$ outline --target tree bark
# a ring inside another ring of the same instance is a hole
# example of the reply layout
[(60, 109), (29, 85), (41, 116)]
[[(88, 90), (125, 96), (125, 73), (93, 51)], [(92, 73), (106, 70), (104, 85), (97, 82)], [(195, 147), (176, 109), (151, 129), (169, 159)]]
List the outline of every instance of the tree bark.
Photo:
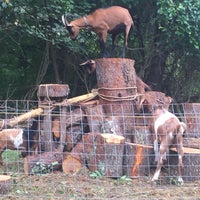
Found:
[(44, 153), (36, 155), (29, 156), (25, 157), (24, 162), (24, 170), (25, 174), (29, 175), (30, 174), (40, 174), (47, 173), (51, 172), (55, 170), (61, 169), (63, 157), (63, 154), (60, 152), (44, 152)]
[(12, 181), (11, 176), (7, 175), (0, 175), (0, 194), (4, 194), (4, 195), (10, 192), (11, 191), (11, 187)]
[(117, 116), (121, 130), (120, 132), (123, 133), (128, 140), (132, 141), (133, 126), (132, 125), (132, 118), (134, 111), (134, 107), (133, 105), (136, 98), (137, 91), (136, 84), (136, 75), (134, 67), (135, 60), (116, 58), (104, 58), (95, 60), (96, 64), (96, 72), (98, 88), (99, 97), (99, 101), (103, 108), (104, 112), (106, 116)]

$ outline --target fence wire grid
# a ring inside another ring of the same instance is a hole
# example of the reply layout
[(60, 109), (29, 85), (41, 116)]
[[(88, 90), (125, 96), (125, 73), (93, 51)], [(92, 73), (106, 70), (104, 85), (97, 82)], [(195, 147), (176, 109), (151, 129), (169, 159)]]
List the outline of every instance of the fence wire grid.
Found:
[[(0, 121), (7, 124), (1, 123), (0, 140), (0, 154), (2, 151), (3, 164), (0, 168), (0, 199), (83, 199), (153, 199), (192, 199), (200, 200), (200, 104), (196, 103), (190, 103), (174, 104), (170, 105), (170, 111), (176, 115), (179, 119), (187, 124), (187, 131), (185, 135), (183, 144), (185, 149), (183, 160), (184, 167), (183, 172), (184, 185), (179, 185), (177, 180), (178, 172), (178, 157), (176, 151), (170, 150), (167, 154), (167, 159), (164, 161), (159, 180), (155, 182), (151, 181), (156, 168), (156, 163), (154, 162), (153, 143), (153, 137), (149, 129), (152, 118), (150, 114), (143, 110), (136, 112), (135, 105), (130, 103), (119, 105), (115, 104), (78, 106), (59, 106), (52, 108), (51, 104), (42, 107), (43, 112), (33, 117), (17, 123), (18, 117), (34, 110), (41, 106), (38, 101), (0, 101)], [(19, 132), (13, 132), (23, 129), (23, 137), (20, 138)], [(25, 140), (24, 132), (28, 132), (28, 136)], [(5, 137), (4, 130), (10, 130)], [(12, 121), (16, 122), (12, 126), (8, 123)], [(36, 121), (37, 126), (33, 126)], [(21, 148), (16, 148), (17, 144)], [(101, 137), (103, 133), (105, 137)]]

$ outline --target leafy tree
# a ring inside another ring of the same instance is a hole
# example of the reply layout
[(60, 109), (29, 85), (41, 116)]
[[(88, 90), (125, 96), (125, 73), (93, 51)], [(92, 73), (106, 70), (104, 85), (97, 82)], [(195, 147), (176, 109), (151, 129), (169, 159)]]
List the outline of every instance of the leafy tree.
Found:
[[(119, 5), (128, 8), (134, 20), (135, 25), (129, 38), (128, 49), (126, 56), (136, 61), (135, 67), (138, 74), (144, 81), (151, 85), (153, 89), (162, 91), (173, 97), (177, 102), (190, 101), (196, 102), (199, 101), (200, 86), (199, 81), (200, 73), (199, 48), (200, 4), (199, 0), (152, 0), (148, 1), (144, 0), (117, 0), (113, 1), (97, 0), (84, 1), (72, 0), (44, 0), (36, 2), (32, 0), (1, 0), (0, 3), (0, 67), (1, 88), (0, 99), (10, 98), (19, 99), (36, 97), (36, 91), (39, 84), (44, 83), (65, 83), (69, 84), (71, 91), (71, 96), (75, 96), (89, 91), (96, 86), (95, 74), (89, 76), (87, 72), (79, 67), (80, 63), (88, 59), (94, 59), (99, 57), (99, 47), (96, 34), (90, 31), (82, 31), (76, 41), (71, 41), (68, 36), (67, 32), (62, 25), (61, 18), (62, 14), (67, 14), (69, 21), (75, 18), (83, 16), (100, 7), (107, 7), (113, 5)], [(122, 40), (118, 42), (117, 55), (120, 55), (122, 43)], [(106, 43), (111, 44), (110, 37)]]

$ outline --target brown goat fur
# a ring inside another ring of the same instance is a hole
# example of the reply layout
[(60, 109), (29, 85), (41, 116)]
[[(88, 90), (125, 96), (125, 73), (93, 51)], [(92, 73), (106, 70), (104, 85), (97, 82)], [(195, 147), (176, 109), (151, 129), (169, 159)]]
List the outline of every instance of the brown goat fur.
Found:
[[(182, 122), (180, 122), (178, 118), (176, 116), (160, 106), (158, 106), (154, 108), (153, 113), (154, 122), (152, 128), (155, 138), (154, 142), (155, 160), (156, 162), (157, 160), (157, 165), (155, 173), (153, 177), (152, 181), (158, 180), (158, 179), (161, 169), (163, 162), (163, 156), (168, 152), (170, 147), (174, 145), (177, 149), (178, 155), (178, 174), (179, 172), (178, 182), (183, 185), (182, 174), (183, 167), (182, 158), (184, 154), (183, 151), (183, 135), (186, 130), (186, 124)], [(158, 151), (158, 143), (160, 143), (160, 147)]]
[(122, 7), (118, 6), (113, 6), (111, 7), (105, 8), (101, 8), (96, 10), (92, 13), (84, 17), (77, 19), (74, 20), (69, 23), (67, 21), (66, 17), (62, 15), (62, 19), (63, 23), (69, 32), (70, 34), (70, 38), (74, 40), (78, 35), (80, 31), (80, 29), (86, 28), (90, 28), (98, 35), (100, 42), (101, 53), (104, 58), (105, 56), (105, 45), (107, 37), (107, 33), (112, 34), (112, 49), (113, 51), (116, 45), (116, 36), (121, 33), (124, 33), (124, 41), (123, 58), (125, 55), (125, 48), (127, 45), (128, 37), (131, 26), (133, 26), (133, 21), (131, 16), (128, 10)]
[(170, 96), (166, 96), (166, 94), (161, 92), (155, 91), (146, 91), (143, 95), (139, 96), (138, 100), (136, 104), (136, 108), (138, 112), (141, 112), (142, 110), (142, 108), (151, 114), (153, 106), (157, 105), (157, 106), (159, 105), (168, 110), (170, 105), (173, 100)]
[(144, 81), (143, 83), (143, 80), (139, 77), (137, 75), (136, 80), (137, 93), (142, 94), (143, 94), (147, 91), (151, 91), (150, 85), (149, 87)]
[[(5, 129), (1, 131), (0, 132), (0, 165), (3, 165), (2, 154), (6, 149), (14, 150), (18, 149), (25, 150), (25, 147), (21, 146), (23, 142), (22, 140), (23, 130), (24, 129)], [(15, 144), (14, 145), (14, 140), (16, 137), (18, 138)]]
[(4, 129), (1, 131), (0, 132), (0, 165), (3, 165), (2, 154), (6, 149), (15, 150), (21, 150), (21, 153), (23, 157), (30, 155), (36, 154), (39, 152), (38, 151), (39, 131), (37, 130), (38, 126), (38, 122), (37, 120), (33, 120), (32, 126), (22, 129)]

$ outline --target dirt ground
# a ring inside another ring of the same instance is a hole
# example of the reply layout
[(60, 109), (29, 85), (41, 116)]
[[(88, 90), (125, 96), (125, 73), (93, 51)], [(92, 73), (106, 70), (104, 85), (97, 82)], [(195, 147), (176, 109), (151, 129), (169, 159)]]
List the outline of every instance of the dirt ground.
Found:
[(10, 200), (45, 199), (52, 200), (56, 199), (83, 200), (97, 199), (126, 200), (138, 199), (141, 200), (145, 199), (160, 200), (172, 199), (189, 200), (200, 200), (200, 181), (190, 182), (184, 183), (184, 185), (180, 186), (170, 183), (166, 177), (162, 176), (160, 180), (157, 184), (153, 184), (150, 177), (145, 177), (137, 179), (130, 179), (126, 177), (123, 177), (119, 179), (112, 179), (103, 177), (95, 176), (91, 177), (91, 174), (86, 169), (82, 169), (78, 174), (72, 175), (66, 175), (61, 172), (57, 172), (41, 175), (37, 175), (27, 176), (22, 173), (17, 173), (11, 174), (13, 179), (12, 184), (12, 191), (8, 194), (0, 197), (0, 199), (5, 200), (11, 199)]

